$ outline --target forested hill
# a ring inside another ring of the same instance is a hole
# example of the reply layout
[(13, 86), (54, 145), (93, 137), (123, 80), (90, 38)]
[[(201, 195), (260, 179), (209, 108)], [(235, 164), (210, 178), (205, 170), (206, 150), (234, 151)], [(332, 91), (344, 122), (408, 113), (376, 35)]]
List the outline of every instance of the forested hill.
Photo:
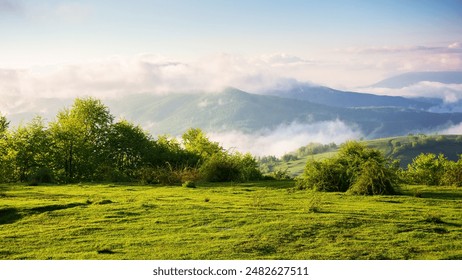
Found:
[(228, 88), (222, 92), (211, 94), (204, 93), (186, 94), (171, 94), (163, 96), (155, 96), (147, 94), (128, 96), (118, 100), (110, 100), (106, 102), (116, 115), (122, 115), (148, 129), (154, 135), (167, 133), (173, 135), (180, 135), (190, 127), (197, 127), (209, 132), (232, 131), (240, 131), (249, 133), (264, 129), (273, 129), (281, 125), (287, 125), (291, 123), (309, 124), (324, 121), (339, 120), (360, 131), (367, 139), (404, 135), (411, 133), (423, 133), (434, 132), (444, 128), (451, 124), (457, 124), (462, 122), (462, 113), (435, 113), (404, 107), (379, 106), (347, 108), (335, 107), (303, 100), (264, 95), (252, 94), (233, 88)]
[[(367, 146), (378, 149), (386, 156), (400, 161), (400, 167), (405, 168), (416, 157), (422, 153), (442, 154), (450, 160), (457, 161), (462, 152), (462, 135), (425, 135), (412, 135), (397, 137), (385, 138), (363, 141)], [(325, 145), (312, 143), (284, 156), (279, 160), (272, 157), (268, 164), (268, 158), (264, 159), (264, 171), (269, 172), (275, 170), (283, 170), (287, 169), (291, 175), (297, 175), (301, 174), (305, 166), (306, 162), (310, 159), (320, 160), (331, 157), (337, 153), (338, 146), (334, 144)]]

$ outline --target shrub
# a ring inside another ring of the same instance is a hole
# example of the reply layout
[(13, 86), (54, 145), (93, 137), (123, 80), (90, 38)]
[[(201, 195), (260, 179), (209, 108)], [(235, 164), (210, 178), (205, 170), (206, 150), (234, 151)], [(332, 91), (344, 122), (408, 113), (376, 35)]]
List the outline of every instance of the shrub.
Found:
[(226, 154), (217, 153), (211, 156), (200, 168), (200, 172), (204, 180), (211, 182), (219, 182), (236, 181), (240, 181), (240, 172), (239, 167), (236, 161), (230, 156)]
[(257, 162), (250, 154), (242, 155), (238, 153), (233, 154), (221, 153), (214, 154), (205, 161), (199, 169), (202, 178), (207, 181), (212, 182), (248, 181), (253, 180), (257, 180), (262, 178), (261, 172), (259, 171)]
[(271, 179), (278, 180), (287, 180), (291, 179), (291, 175), (290, 177), (287, 167), (286, 169), (278, 169), (272, 172), (269, 176)]
[(349, 186), (347, 179), (345, 168), (337, 160), (333, 159), (328, 159), (324, 161), (309, 161), (306, 166), (303, 174), (301, 178), (297, 178), (296, 185), (299, 189), (313, 189), (319, 191), (338, 191), (343, 192), (347, 190)]
[(187, 181), (183, 183), (182, 186), (186, 188), (196, 188), (196, 184), (194, 182), (190, 181)]
[(321, 212), (322, 203), (322, 199), (321, 196), (315, 193), (313, 193), (309, 201), (308, 202), (308, 212), (313, 213), (317, 213)]
[(42, 183), (52, 183), (53, 181), (53, 174), (51, 170), (47, 168), (40, 168), (35, 171), (29, 176), (29, 185), (34, 186), (35, 186)]
[(407, 171), (405, 173), (405, 177), (407, 182), (413, 184), (438, 185), (442, 184), (442, 180), (444, 172), (445, 167), (449, 161), (441, 153), (438, 157), (434, 154), (430, 153), (425, 154), (423, 153), (413, 159), (412, 163), (408, 165)]
[(462, 155), (458, 156), (460, 157), (458, 161), (456, 162), (450, 161), (449, 160), (445, 166), (445, 169), (441, 179), (441, 183), (444, 185), (449, 185), (458, 187), (462, 187)]
[(369, 148), (357, 142), (347, 142), (341, 146), (339, 152), (335, 157), (321, 161), (309, 161), (306, 166), (304, 172), (301, 177), (297, 179), (297, 187), (301, 189), (310, 188), (319, 191), (335, 191), (344, 192), (348, 191), (353, 194), (362, 194), (366, 195), (383, 194), (390, 194), (394, 193), (394, 187), (398, 185), (397, 169), (394, 164), (384, 158), (380, 151)]
[(354, 194), (363, 195), (377, 195), (394, 194), (394, 190), (398, 183), (398, 179), (397, 175), (388, 168), (374, 160), (370, 159), (361, 165), (361, 172), (347, 192)]
[(144, 167), (139, 169), (137, 176), (142, 184), (151, 184), (174, 185), (181, 184), (182, 182), (191, 181), (196, 181), (200, 180), (201, 176), (198, 169), (193, 167), (186, 166), (182, 167), (174, 167), (168, 163), (164, 166), (150, 167)]

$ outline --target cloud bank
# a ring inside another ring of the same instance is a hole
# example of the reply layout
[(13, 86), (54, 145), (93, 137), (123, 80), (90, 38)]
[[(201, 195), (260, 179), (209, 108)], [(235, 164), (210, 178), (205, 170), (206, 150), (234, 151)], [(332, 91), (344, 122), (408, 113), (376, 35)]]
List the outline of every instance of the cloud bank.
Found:
[(436, 98), (443, 100), (446, 104), (455, 103), (462, 99), (462, 84), (445, 84), (437, 82), (431, 82), (423, 81), (418, 83), (417, 83), (410, 86), (396, 89), (384, 88), (361, 88), (361, 91), (383, 95), (396, 96), (413, 97), (413, 98), (417, 97)]
[(438, 132), (438, 134), (449, 135), (462, 135), (462, 123), (458, 123), (460, 124), (453, 125), (449, 127)]
[[(282, 89), (289, 88), (297, 81), (315, 83), (341, 89), (354, 89), (354, 87), (373, 83), (392, 73), (396, 74), (408, 71), (443, 70), (462, 70), (462, 45), (457, 41), (446, 46), (438, 47), (380, 47), (338, 51), (316, 56), (316, 60), (283, 53), (255, 56), (247, 56), (232, 54), (218, 54), (201, 57), (188, 61), (169, 58), (153, 54), (142, 54), (130, 57), (114, 57), (88, 62), (36, 67), (25, 69), (0, 68), (0, 90), (2, 94), (15, 95), (30, 97), (73, 97), (87, 95), (104, 98), (136, 93), (166, 94), (172, 92), (217, 92), (229, 86), (256, 93), (271, 89)], [(91, 13), (91, 8), (75, 4), (64, 4), (54, 9), (57, 14), (75, 22)], [(449, 99), (459, 97), (458, 89), (448, 88), (444, 89), (439, 85), (429, 85), (438, 92), (450, 91)], [(402, 91), (408, 96), (412, 96), (412, 91), (421, 91), (429, 84), (422, 84)], [(13, 4), (9, 1), (1, 1), (0, 5), (7, 7)], [(389, 94), (402, 94), (402, 92), (390, 92)], [(383, 93), (375, 88), (374, 93)], [(76, 17), (68, 16), (69, 12)]]
[[(211, 92), (221, 91), (225, 87), (232, 86), (253, 92), (268, 88), (283, 87), (287, 84), (293, 83), (293, 79), (280, 75), (284, 70), (281, 64), (274, 66), (272, 61), (222, 54), (200, 59), (193, 62), (181, 62), (153, 55), (140, 55), (133, 58), (112, 58), (89, 63), (68, 65), (62, 65), (21, 70), (15, 69), (0, 69), (0, 91), (5, 94), (33, 97), (62, 97), (66, 98), (87, 95), (103, 98), (107, 98), (136, 93), (164, 94), (174, 92), (178, 93)], [(295, 58), (291, 57), (288, 68)]]
[(249, 152), (256, 156), (273, 155), (279, 157), (287, 153), (297, 149), (312, 142), (327, 144), (333, 142), (338, 144), (353, 139), (359, 139), (363, 136), (358, 129), (349, 126), (340, 120), (326, 121), (309, 124), (292, 123), (288, 125), (282, 125), (273, 130), (263, 130), (250, 134), (237, 131), (214, 133), (207, 133), (210, 140), (218, 142), (226, 149), (233, 149), (244, 153)]

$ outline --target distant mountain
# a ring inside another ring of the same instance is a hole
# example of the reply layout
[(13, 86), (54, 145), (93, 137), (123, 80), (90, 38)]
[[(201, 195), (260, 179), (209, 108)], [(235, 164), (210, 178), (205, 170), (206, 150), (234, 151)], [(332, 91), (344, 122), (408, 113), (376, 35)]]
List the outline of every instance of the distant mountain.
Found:
[[(426, 103), (402, 98), (389, 98), (367, 94), (353, 93), (344, 93), (326, 88), (321, 88), (319, 92), (306, 90), (289, 92), (283, 97), (272, 95), (252, 94), (233, 88), (229, 88), (221, 92), (154, 95), (148, 94), (126, 95), (120, 98), (102, 100), (110, 109), (111, 113), (117, 117), (123, 117), (142, 126), (154, 135), (169, 134), (173, 136), (181, 135), (188, 129), (192, 127), (200, 128), (207, 132), (219, 132), (240, 131), (246, 133), (253, 133), (260, 130), (271, 130), (281, 126), (296, 124), (313, 124), (326, 121), (341, 121), (355, 131), (359, 131), (368, 139), (404, 135), (411, 133), (426, 133), (435, 132), (462, 122), (462, 113), (439, 113), (422, 110)], [(47, 121), (53, 120), (57, 112), (72, 103), (72, 99), (43, 99), (37, 98), (28, 103), (24, 101), (8, 104), (9, 111), (2, 111), (13, 124), (18, 124), (21, 119), (26, 123), (36, 114), (44, 116)], [(320, 104), (318, 99), (303, 100), (310, 95), (322, 95), (321, 91), (328, 94), (332, 103), (337, 98), (336, 106)], [(297, 94), (303, 97), (297, 98)]]
[(411, 72), (391, 77), (383, 80), (371, 86), (371, 87), (390, 88), (400, 88), (407, 87), (414, 84), (425, 81), (432, 82), (436, 82), (446, 84), (462, 84), (462, 72), (458, 71), (446, 71), (444, 72)]
[(342, 107), (346, 108), (355, 107), (397, 107), (417, 109), (422, 109), (426, 110), (432, 106), (432, 104), (422, 101), (401, 97), (377, 95), (365, 93), (350, 92), (337, 90), (331, 88), (320, 86), (314, 86), (306, 84), (300, 84), (288, 90), (276, 90), (264, 92), (264, 94), (269, 95), (300, 100), (304, 100), (320, 104), (336, 107)]
[(124, 116), (128, 119), (140, 124), (149, 129), (154, 135), (163, 134), (180, 135), (190, 127), (198, 127), (210, 132), (215, 132), (236, 130), (249, 133), (262, 129), (272, 129), (280, 125), (294, 123), (309, 124), (321, 121), (340, 120), (351, 126), (360, 130), (368, 138), (372, 138), (403, 135), (410, 133), (420, 133), (434, 131), (452, 124), (462, 123), (462, 113), (449, 113), (441, 114), (399, 107), (340, 108), (296, 99), (246, 93), (237, 89), (229, 88), (220, 93), (210, 94), (203, 93), (191, 94), (174, 94), (162, 96), (145, 95), (127, 96), (120, 100), (106, 101), (114, 114)]

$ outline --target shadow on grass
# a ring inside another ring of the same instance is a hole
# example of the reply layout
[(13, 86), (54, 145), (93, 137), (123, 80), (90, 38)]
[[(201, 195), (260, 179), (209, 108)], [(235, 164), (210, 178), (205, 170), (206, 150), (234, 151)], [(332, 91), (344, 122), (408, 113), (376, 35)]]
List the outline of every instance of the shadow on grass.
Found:
[(397, 196), (409, 196), (419, 198), (426, 198), (444, 200), (462, 200), (462, 188), (452, 189), (448, 189), (443, 187), (433, 186), (435, 187), (424, 189), (400, 189), (402, 188), (397, 189)]
[(262, 181), (240, 182), (199, 182), (198, 187), (206, 188), (229, 187), (252, 188), (256, 188), (279, 189), (289, 189), (295, 186), (295, 180), (260, 180)]
[(0, 209), (0, 225), (6, 224), (10, 224), (15, 222), (21, 219), (23, 217), (22, 216), (18, 211), (16, 208), (3, 208), (5, 209)]
[(72, 208), (80, 206), (89, 205), (85, 203), (71, 203), (69, 204), (65, 204), (51, 205), (36, 207), (29, 209), (30, 213), (37, 214), (43, 213), (46, 212), (60, 210)]
[(438, 190), (436, 190), (433, 192), (423, 191), (421, 195), (421, 198), (429, 198), (445, 200), (462, 200), (462, 193), (446, 192), (438, 192)]

